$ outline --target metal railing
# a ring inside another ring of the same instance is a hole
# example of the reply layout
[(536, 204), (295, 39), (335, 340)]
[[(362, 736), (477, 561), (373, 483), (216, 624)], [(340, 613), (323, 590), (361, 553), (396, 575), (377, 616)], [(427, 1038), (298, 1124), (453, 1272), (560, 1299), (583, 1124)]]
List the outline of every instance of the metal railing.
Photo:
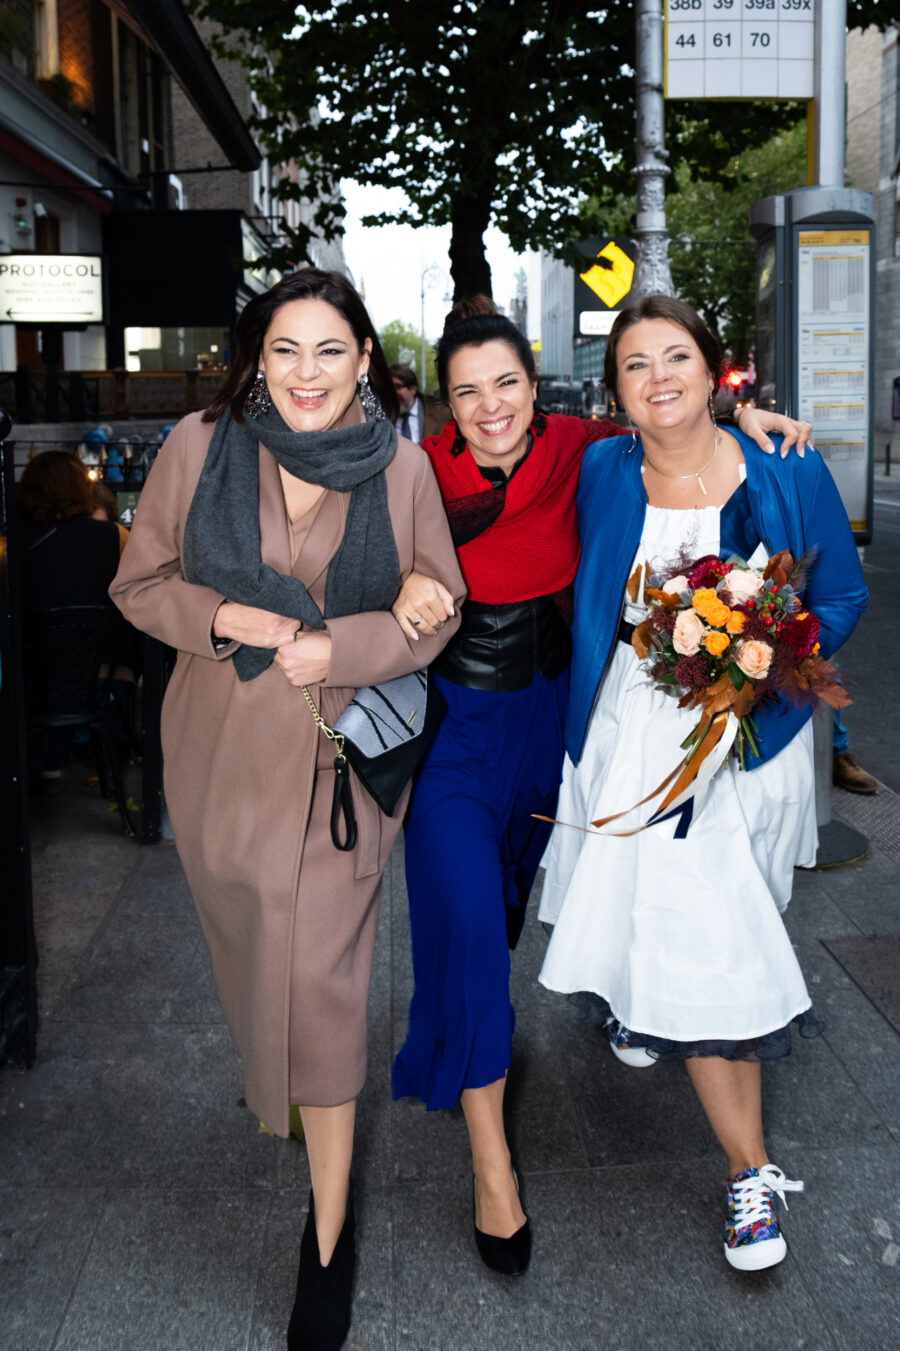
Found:
[(40, 371), (21, 366), (14, 372), (0, 372), (0, 406), (5, 407), (16, 424), (93, 421), (105, 418), (150, 417), (177, 417), (207, 406), (221, 387), (227, 375), (226, 370), (148, 371), (61, 371), (51, 368)]

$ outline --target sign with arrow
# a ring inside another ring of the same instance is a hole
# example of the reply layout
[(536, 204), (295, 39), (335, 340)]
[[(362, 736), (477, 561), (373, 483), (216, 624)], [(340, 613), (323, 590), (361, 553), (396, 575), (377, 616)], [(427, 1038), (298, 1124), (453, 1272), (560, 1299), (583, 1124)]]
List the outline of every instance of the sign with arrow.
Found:
[(96, 255), (16, 253), (0, 255), (0, 323), (55, 324), (87, 324), (104, 322), (102, 257)]
[(635, 270), (636, 248), (630, 239), (591, 239), (580, 242), (577, 246), (586, 259), (585, 269), (576, 275), (574, 303), (576, 337), (599, 336), (608, 334), (617, 311), (628, 303)]

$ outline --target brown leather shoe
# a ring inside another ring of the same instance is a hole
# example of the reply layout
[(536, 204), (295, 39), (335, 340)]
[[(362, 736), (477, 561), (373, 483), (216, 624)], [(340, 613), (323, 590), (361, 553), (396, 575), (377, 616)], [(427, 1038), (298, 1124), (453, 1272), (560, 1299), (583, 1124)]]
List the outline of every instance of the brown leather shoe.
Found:
[(877, 782), (874, 777), (858, 766), (853, 755), (847, 751), (834, 757), (833, 762), (833, 784), (847, 791), (861, 794), (872, 795), (877, 792)]

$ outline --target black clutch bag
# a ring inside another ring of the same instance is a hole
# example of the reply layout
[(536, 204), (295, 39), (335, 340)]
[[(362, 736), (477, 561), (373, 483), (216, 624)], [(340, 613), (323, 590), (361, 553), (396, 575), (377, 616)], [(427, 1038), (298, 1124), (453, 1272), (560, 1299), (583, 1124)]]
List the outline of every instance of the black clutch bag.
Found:
[[(335, 744), (335, 786), (331, 825), (333, 843), (341, 850), (353, 849), (356, 841), (356, 823), (346, 773), (349, 763), (364, 787), (385, 814), (392, 815), (404, 790), (432, 744), (447, 707), (445, 700), (429, 679), (427, 671), (417, 671), (358, 691), (332, 729), (324, 723), (306, 687), (302, 690), (320, 728)], [(339, 829), (343, 818), (343, 839)]]

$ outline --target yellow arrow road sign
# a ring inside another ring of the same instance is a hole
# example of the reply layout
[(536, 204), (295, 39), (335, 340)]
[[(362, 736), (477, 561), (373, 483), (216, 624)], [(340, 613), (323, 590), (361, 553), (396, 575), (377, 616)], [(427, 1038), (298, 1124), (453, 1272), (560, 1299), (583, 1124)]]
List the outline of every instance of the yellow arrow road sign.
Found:
[(610, 241), (596, 256), (608, 260), (612, 267), (604, 267), (594, 264), (586, 272), (579, 274), (581, 279), (603, 303), (612, 308), (620, 302), (630, 290), (634, 273), (634, 264), (630, 257), (614, 242)]

